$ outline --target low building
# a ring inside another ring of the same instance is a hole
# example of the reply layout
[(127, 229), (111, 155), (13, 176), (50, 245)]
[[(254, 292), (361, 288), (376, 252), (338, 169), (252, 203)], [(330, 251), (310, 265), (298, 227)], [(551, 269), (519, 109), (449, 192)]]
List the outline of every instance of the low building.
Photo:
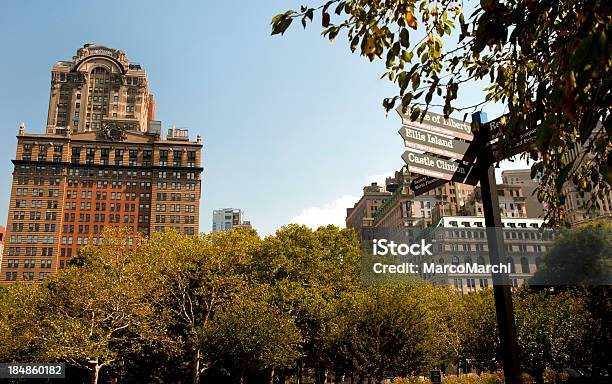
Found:
[(236, 208), (224, 208), (222, 209), (218, 209), (213, 211), (213, 223), (212, 230), (213, 232), (222, 231), (227, 231), (234, 228), (251, 228), (251, 224), (250, 221), (244, 221), (243, 218), (244, 214), (243, 210)]
[[(449, 216), (441, 219), (423, 235), (429, 241), (433, 243), (433, 256), (414, 258), (413, 262), (420, 264), (425, 263), (433, 263), (437, 265), (453, 265), (477, 263), (479, 265), (486, 265), (490, 264), (485, 224), (483, 217)], [(513, 286), (523, 285), (536, 271), (542, 257), (552, 243), (554, 236), (553, 231), (543, 227), (544, 220), (540, 219), (518, 218), (502, 218), (502, 230), (504, 239), (506, 256), (501, 262), (505, 264), (509, 263), (511, 267), (509, 277)], [(453, 286), (459, 293), (468, 293), (492, 286), (492, 275), (486, 273), (476, 274), (422, 273), (420, 277), (434, 284)]]
[(516, 185), (521, 186), (522, 194), (525, 198), (525, 209), (527, 218), (542, 218), (544, 215), (544, 208), (542, 203), (537, 198), (534, 192), (538, 186), (538, 181), (532, 178), (530, 169), (518, 169), (516, 170), (506, 170), (501, 172), (502, 183), (506, 185)]
[[(520, 185), (498, 184), (497, 189), (501, 218), (527, 218), (526, 203), (526, 199), (523, 195), (523, 190)], [(480, 217), (484, 215), (482, 201), (482, 193), (480, 187), (476, 187), (473, 193), (468, 200), (465, 205), (462, 213), (468, 216), (476, 216)]]

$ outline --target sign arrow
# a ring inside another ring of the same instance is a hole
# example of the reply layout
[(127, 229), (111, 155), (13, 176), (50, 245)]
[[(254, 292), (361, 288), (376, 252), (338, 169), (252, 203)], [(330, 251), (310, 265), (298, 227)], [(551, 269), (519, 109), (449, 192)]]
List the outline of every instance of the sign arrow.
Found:
[(439, 179), (434, 177), (428, 176), (420, 176), (415, 178), (411, 181), (410, 187), (416, 196), (420, 195), (447, 183), (448, 181), (443, 179)]
[(420, 154), (409, 151), (405, 151), (402, 157), (408, 166), (410, 172), (445, 180), (463, 182), (472, 172), (473, 164), (465, 164), (459, 161), (455, 161), (438, 158), (424, 154)]
[(463, 141), (454, 139), (437, 134), (410, 127), (403, 127), (398, 131), (405, 141), (406, 147), (443, 156), (460, 160), (465, 159), (473, 160), (472, 154), (467, 152), (470, 147), (470, 143)]
[(403, 113), (400, 105), (396, 110), (402, 118), (402, 124), (406, 126), (417, 128), (424, 130), (470, 141), (473, 140), (474, 136), (471, 129), (471, 123), (456, 119), (451, 118), (445, 119), (443, 115), (427, 112), (422, 119), (418, 119), (414, 121), (410, 121), (410, 116)]
[(495, 159), (499, 161), (526, 151), (530, 149), (531, 145), (535, 142), (539, 126), (530, 128), (526, 127), (523, 131), (516, 132), (511, 136), (507, 134), (506, 125), (509, 118), (508, 113), (483, 125), (483, 129), (488, 130), (489, 134), (489, 141), (499, 140), (493, 144), (493, 151)]

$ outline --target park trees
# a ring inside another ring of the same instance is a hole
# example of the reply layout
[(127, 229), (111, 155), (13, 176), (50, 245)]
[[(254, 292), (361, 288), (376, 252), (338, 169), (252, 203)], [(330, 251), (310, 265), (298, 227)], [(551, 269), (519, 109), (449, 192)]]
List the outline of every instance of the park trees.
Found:
[(206, 332), (218, 310), (239, 297), (248, 284), (246, 273), (252, 257), (259, 245), (260, 240), (254, 231), (240, 230), (192, 237), (173, 232), (155, 235), (138, 250), (149, 261), (154, 279), (154, 289), (158, 294), (156, 305), (161, 321), (168, 324), (174, 338), (180, 341), (180, 361), (189, 363), (193, 383), (198, 383), (201, 375), (217, 360), (213, 355), (205, 356), (200, 339), (201, 335)]
[(612, 290), (610, 286), (612, 282), (612, 226), (604, 222), (591, 222), (575, 228), (561, 230), (560, 234), (542, 258), (537, 271), (529, 282), (532, 289), (556, 292), (570, 292), (581, 298), (585, 310), (589, 313), (591, 320), (589, 326), (590, 330), (583, 341), (589, 344), (591, 361), (587, 364), (592, 368), (593, 375), (597, 376), (611, 369), (611, 360), (612, 341), (609, 336), (610, 332), (610, 326), (609, 319), (612, 312)]
[(41, 286), (11, 286), (2, 303), (10, 305), (7, 322), (2, 321), (3, 326), (10, 328), (5, 335), (15, 339), (12, 343), (16, 349), (9, 353), (18, 352), (11, 359), (22, 357), (24, 361), (62, 361), (73, 367), (91, 371), (92, 382), (97, 383), (103, 369), (109, 378), (116, 375), (120, 365), (124, 363), (123, 353), (128, 350), (136, 353), (146, 347), (163, 349), (172, 344), (164, 324), (156, 321), (154, 315), (155, 291), (151, 290), (150, 277), (141, 258), (133, 250), (133, 244), (139, 240), (123, 229), (106, 232), (104, 244), (83, 249), (80, 257), (76, 259), (74, 264), (62, 273), (47, 281)]
[(219, 310), (209, 327), (202, 330), (200, 340), (202, 350), (206, 352), (206, 357), (214, 357), (211, 366), (219, 372), (227, 372), (228, 376), (241, 383), (245, 382), (247, 376), (266, 376), (266, 382), (273, 383), (277, 373), (287, 368), (291, 368), (299, 356), (299, 348), (301, 341), (300, 333), (292, 318), (274, 304), (269, 287), (264, 285), (250, 287), (229, 303)]
[[(33, 361), (66, 362), (68, 366), (88, 369), (103, 382), (115, 380), (123, 382), (224, 382), (267, 383), (274, 379), (281, 383), (291, 374), (299, 381), (329, 382), (332, 373), (337, 383), (343, 375), (379, 381), (385, 376), (422, 374), (435, 366), (457, 364), (461, 360), (480, 371), (497, 369), (499, 345), (491, 290), (460, 296), (453, 289), (423, 285), (359, 285), (359, 245), (351, 231), (329, 226), (314, 231), (302, 226), (291, 225), (262, 240), (251, 230), (237, 230), (194, 237), (170, 231), (145, 240), (121, 231), (106, 233), (104, 243), (85, 248), (68, 269), (36, 286), (16, 285), (0, 287), (0, 358), (4, 361)], [(518, 291), (517, 321), (524, 366), (536, 377), (544, 367), (589, 366), (605, 374), (610, 359), (604, 361), (609, 344), (604, 317), (610, 313), (610, 297), (594, 296), (585, 289), (547, 289)]]
[(569, 367), (586, 367), (590, 362), (590, 356), (593, 351), (589, 342), (589, 330), (593, 324), (583, 296), (577, 295), (573, 291), (553, 292), (543, 290), (536, 292), (523, 289), (518, 294), (516, 317), (519, 344), (521, 349), (521, 360), (524, 370), (531, 375), (537, 383), (544, 383), (544, 372), (546, 368), (559, 370)]
[(347, 229), (341, 230), (334, 226), (322, 227), (314, 231), (303, 226), (289, 225), (278, 230), (276, 234), (265, 239), (260, 252), (254, 259), (254, 269), (259, 280), (270, 285), (278, 305), (293, 317), (302, 337), (301, 356), (297, 361), (296, 368), (299, 383), (306, 367), (313, 367), (316, 383), (324, 382), (329, 366), (329, 352), (331, 330), (338, 325), (334, 312), (334, 305), (343, 293), (354, 291), (358, 285), (360, 247), (352, 231)]
[[(508, 111), (505, 141), (515, 137), (528, 128), (537, 128), (536, 144), (528, 155), (537, 161), (531, 170), (541, 173), (541, 183), (537, 195), (546, 205), (551, 223), (564, 220), (562, 187), (570, 179), (581, 193), (591, 191), (593, 204), (610, 192), (612, 177), (610, 165), (612, 118), (610, 110), (612, 12), (610, 2), (603, 0), (481, 0), (472, 12), (463, 1), (451, 0), (386, 0), (378, 1), (330, 0), (313, 7), (305, 5), (276, 15), (272, 20), (272, 34), (283, 34), (294, 20), (299, 20), (305, 28), (319, 14), (323, 28), (322, 35), (333, 42), (345, 32), (350, 49), (370, 59), (384, 61), (386, 69), (382, 76), (397, 84), (397, 94), (382, 101), (387, 112), (398, 105), (415, 121), (430, 108), (441, 108), (445, 115), (481, 109), (489, 102), (504, 104)], [(472, 105), (459, 105), (460, 91), (478, 84), (485, 91), (482, 100)], [(569, 152), (579, 145), (585, 148), (585, 155), (575, 158)]]
[(464, 310), (464, 315), (460, 320), (462, 325), (461, 340), (464, 356), (476, 370), (481, 372), (486, 371), (492, 372), (500, 367), (500, 344), (497, 327), (495, 309), (492, 290), (488, 289), (473, 294), (462, 296), (460, 301)]
[(424, 285), (398, 286), (373, 286), (363, 288), (346, 297), (340, 304), (339, 312), (342, 322), (337, 345), (352, 372), (362, 377), (373, 377), (378, 384), (386, 376), (407, 376), (425, 371), (434, 361), (434, 329), (432, 325), (434, 321), (431, 302), (432, 297), (427, 291), (431, 288)]

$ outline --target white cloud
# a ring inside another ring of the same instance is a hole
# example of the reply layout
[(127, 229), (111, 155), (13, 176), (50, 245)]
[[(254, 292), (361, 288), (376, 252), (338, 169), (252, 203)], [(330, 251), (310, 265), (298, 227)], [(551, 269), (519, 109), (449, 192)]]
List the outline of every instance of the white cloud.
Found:
[[(330, 224), (336, 225), (341, 228), (345, 228), (346, 209), (353, 207), (360, 197), (346, 194), (338, 198), (333, 202), (324, 204), (317, 207), (310, 207), (303, 209), (301, 213), (290, 220), (290, 223), (302, 224), (314, 229)], [(394, 171), (373, 175), (367, 177), (368, 183), (376, 182), (384, 187), (386, 178), (394, 175)]]
[(330, 224), (332, 224), (342, 228), (345, 227), (346, 209), (353, 206), (360, 198), (350, 195), (345, 195), (336, 199), (334, 202), (326, 204), (320, 207), (310, 207), (303, 209), (301, 213), (290, 220), (290, 223), (303, 224), (313, 229)]
[[(303, 209), (301, 213), (290, 220), (290, 223), (302, 224), (314, 229), (330, 224), (343, 228), (345, 227), (346, 209), (354, 206), (360, 197), (346, 194), (338, 198), (333, 202), (324, 204), (321, 206), (310, 207)], [(531, 162), (517, 159), (513, 162), (505, 161), (496, 170), (498, 182), (501, 182), (501, 170), (514, 169), (530, 168)], [(373, 182), (377, 182), (379, 186), (384, 186), (386, 178), (394, 176), (395, 171), (372, 175), (367, 177), (367, 185)]]

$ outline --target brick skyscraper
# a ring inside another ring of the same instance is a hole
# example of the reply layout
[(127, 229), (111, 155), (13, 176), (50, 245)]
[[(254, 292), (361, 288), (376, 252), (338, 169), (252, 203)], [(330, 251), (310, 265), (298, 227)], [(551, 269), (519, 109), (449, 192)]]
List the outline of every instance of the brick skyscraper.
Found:
[(161, 135), (160, 123), (154, 120), (153, 98), (148, 92), (146, 72), (139, 65), (128, 62), (124, 52), (106, 47), (88, 44), (81, 48), (71, 62), (60, 62), (53, 66), (51, 93), (46, 133), (38, 134), (26, 133), (23, 123), (19, 129), (4, 250), (1, 266), (0, 281), (4, 282), (41, 280), (65, 267), (68, 260), (77, 254), (79, 247), (100, 242), (102, 232), (109, 227), (128, 227), (144, 235), (172, 228), (187, 234), (198, 234), (202, 140), (189, 141), (188, 130), (171, 128), (164, 140)]

